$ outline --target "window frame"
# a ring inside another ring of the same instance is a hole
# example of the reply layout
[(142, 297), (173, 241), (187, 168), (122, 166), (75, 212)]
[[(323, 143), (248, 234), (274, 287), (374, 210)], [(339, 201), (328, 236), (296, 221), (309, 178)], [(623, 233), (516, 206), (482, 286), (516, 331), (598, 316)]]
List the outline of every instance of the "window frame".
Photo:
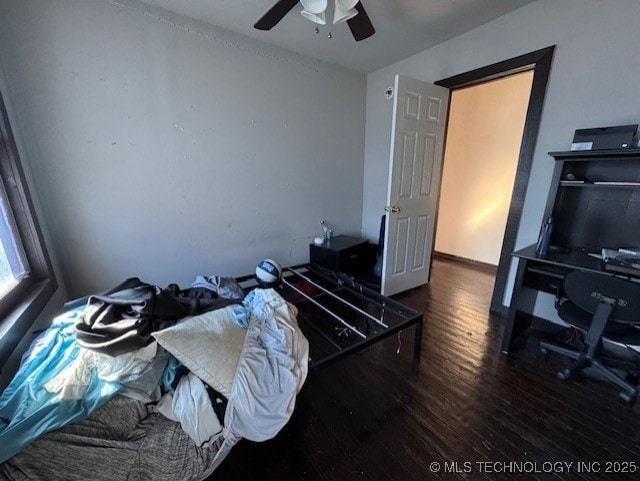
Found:
[(26, 180), (20, 157), (10, 124), (2, 93), (0, 91), (0, 175), (16, 225), (30, 273), (0, 300), (0, 365), (3, 364), (25, 335), (56, 290), (58, 286), (50, 258), (47, 251)]

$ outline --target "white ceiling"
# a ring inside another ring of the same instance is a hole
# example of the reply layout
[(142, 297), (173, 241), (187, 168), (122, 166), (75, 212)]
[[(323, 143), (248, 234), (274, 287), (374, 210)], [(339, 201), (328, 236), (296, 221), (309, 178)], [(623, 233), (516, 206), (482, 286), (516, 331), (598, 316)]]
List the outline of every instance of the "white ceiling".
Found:
[[(334, 64), (366, 73), (374, 71), (477, 27), (536, 0), (361, 0), (376, 30), (376, 34), (365, 40), (355, 43), (347, 24), (321, 27), (320, 35), (314, 32), (315, 25), (300, 15), (301, 6), (296, 7), (277, 25), (270, 31), (255, 30), (252, 25), (274, 5), (275, 0), (141, 0), (147, 4), (152, 5), (214, 25), (221, 27)], [(333, 38), (327, 38), (330, 30)]]

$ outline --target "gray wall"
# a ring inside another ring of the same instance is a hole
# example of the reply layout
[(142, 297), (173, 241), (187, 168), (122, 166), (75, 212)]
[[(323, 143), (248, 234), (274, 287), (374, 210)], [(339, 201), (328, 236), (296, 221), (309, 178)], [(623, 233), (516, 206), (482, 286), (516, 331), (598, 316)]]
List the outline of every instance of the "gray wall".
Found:
[[(556, 48), (531, 175), (516, 247), (521, 248), (536, 241), (550, 183), (554, 161), (546, 153), (555, 150), (568, 150), (575, 130), (579, 128), (639, 123), (640, 117), (637, 100), (640, 96), (640, 64), (636, 61), (640, 42), (640, 3), (636, 0), (539, 0), (461, 36), (370, 74), (367, 80), (367, 110), (362, 231), (370, 239), (377, 238), (379, 218), (386, 199), (392, 102), (384, 98), (384, 90), (398, 73), (429, 82), (436, 81), (555, 44)], [(505, 298), (508, 305), (513, 279), (513, 270)]]
[(269, 256), (287, 265), (308, 260), (308, 242), (320, 232), (319, 220), (326, 219), (338, 233), (361, 233), (366, 78), (362, 75), (325, 64), (216, 28), (137, 3), (100, 0), (1, 0), (0, 5), (0, 65), (5, 71), (8, 97), (12, 99), (44, 208), (44, 212), (71, 297), (109, 287), (132, 275), (163, 286), (171, 282), (188, 285), (197, 274), (239, 275), (252, 272), (259, 260)]

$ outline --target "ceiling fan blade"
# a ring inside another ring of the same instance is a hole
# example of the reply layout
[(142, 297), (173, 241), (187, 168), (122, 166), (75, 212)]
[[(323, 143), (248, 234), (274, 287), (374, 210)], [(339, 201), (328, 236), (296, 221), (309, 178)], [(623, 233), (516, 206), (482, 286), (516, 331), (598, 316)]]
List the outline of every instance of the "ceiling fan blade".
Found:
[(274, 6), (261, 18), (254, 24), (254, 28), (261, 30), (269, 30), (275, 26), (279, 22), (298, 4), (299, 0), (278, 0)]
[(370, 37), (376, 32), (361, 2), (360, 2), (355, 6), (359, 13), (355, 16), (347, 21), (349, 27), (356, 41), (360, 41)]

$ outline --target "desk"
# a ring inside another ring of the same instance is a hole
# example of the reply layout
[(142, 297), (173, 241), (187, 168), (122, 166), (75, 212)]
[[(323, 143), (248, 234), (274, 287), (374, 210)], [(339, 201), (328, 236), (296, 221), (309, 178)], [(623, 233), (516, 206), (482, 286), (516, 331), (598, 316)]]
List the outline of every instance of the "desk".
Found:
[[(543, 219), (555, 218), (555, 225), (551, 239), (552, 245), (568, 246), (587, 246), (598, 251), (602, 247), (640, 247), (638, 235), (640, 228), (640, 149), (617, 149), (619, 150), (550, 152), (555, 160), (554, 172)], [(536, 257), (536, 245), (531, 245), (512, 254), (518, 261), (518, 268), (501, 349), (505, 353), (512, 349), (514, 342), (530, 327), (537, 295), (541, 291), (556, 294), (568, 272), (576, 269), (610, 275), (614, 274), (603, 270), (603, 262), (598, 258), (591, 257), (579, 247), (561, 251), (552, 249), (546, 257)]]
[(540, 291), (553, 294), (557, 294), (565, 276), (569, 272), (576, 269), (595, 272), (605, 275), (612, 275), (612, 273), (603, 271), (603, 261), (593, 257), (579, 249), (556, 250), (551, 249), (548, 255), (541, 257), (536, 256), (536, 244), (512, 253), (518, 260), (518, 267), (503, 337), (501, 351), (507, 354), (521, 335), (530, 327), (536, 300)]

